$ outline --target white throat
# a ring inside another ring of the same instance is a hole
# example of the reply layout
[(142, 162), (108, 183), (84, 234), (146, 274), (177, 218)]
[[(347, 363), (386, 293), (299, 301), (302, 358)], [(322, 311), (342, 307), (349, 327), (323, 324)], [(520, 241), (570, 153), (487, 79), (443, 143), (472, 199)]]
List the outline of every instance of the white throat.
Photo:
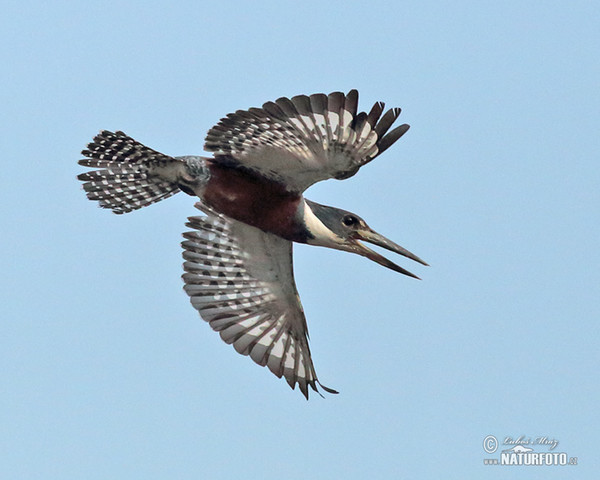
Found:
[(307, 229), (314, 238), (309, 238), (307, 241), (308, 244), (322, 246), (339, 249), (344, 242), (328, 228), (325, 225), (314, 213), (308, 204), (302, 198), (303, 206), (303, 219)]

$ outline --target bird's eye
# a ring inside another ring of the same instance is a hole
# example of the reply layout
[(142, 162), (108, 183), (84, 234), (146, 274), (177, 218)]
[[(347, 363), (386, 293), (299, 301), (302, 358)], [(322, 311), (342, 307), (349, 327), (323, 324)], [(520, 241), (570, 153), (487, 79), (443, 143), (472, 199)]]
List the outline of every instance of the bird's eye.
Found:
[(352, 226), (358, 224), (359, 222), (358, 218), (352, 215), (347, 215), (343, 217), (342, 221), (344, 225), (348, 226)]

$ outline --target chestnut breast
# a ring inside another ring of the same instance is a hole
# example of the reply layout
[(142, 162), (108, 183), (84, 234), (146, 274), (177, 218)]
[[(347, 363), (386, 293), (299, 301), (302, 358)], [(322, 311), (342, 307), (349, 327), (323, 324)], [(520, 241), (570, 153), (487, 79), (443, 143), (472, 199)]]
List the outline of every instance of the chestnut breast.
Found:
[(221, 165), (209, 161), (210, 178), (204, 189), (202, 200), (209, 206), (229, 217), (290, 240), (302, 242), (307, 240), (297, 216), (298, 206), (302, 198), (300, 194), (289, 192), (280, 184), (253, 173)]

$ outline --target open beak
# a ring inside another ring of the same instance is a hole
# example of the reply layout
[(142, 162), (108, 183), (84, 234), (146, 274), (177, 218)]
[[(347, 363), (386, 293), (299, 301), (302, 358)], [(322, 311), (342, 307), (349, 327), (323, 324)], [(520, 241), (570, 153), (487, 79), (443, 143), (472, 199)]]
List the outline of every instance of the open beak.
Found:
[(418, 279), (420, 278), (367, 247), (357, 240), (363, 240), (401, 255), (427, 266), (427, 263), (414, 254), (397, 244), (367, 227), (356, 231), (353, 241), (353, 251), (372, 260), (381, 265), (408, 276)]

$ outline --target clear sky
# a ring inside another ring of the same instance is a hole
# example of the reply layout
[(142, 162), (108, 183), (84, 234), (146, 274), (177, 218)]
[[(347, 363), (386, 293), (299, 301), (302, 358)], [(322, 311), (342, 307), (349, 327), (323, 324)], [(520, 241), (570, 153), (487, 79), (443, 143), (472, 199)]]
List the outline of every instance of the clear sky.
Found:
[[(311, 2), (74, 2), (8, 1), (0, 17), (2, 214), (0, 358), (0, 479), (205, 479), (598, 478), (600, 299), (600, 8), (597, 2)], [(350, 180), (323, 182), (307, 191), (307, 198), (357, 212), (374, 228), (431, 263), (428, 269), (402, 258), (398, 262), (424, 279), (416, 282), (357, 256), (303, 245), (295, 249), (295, 271), (310, 330), (314, 362), (320, 379), (341, 394), (309, 400), (220, 341), (192, 307), (182, 289), (180, 237), (187, 217), (196, 214), (192, 198), (183, 194), (138, 212), (118, 217), (86, 200), (78, 181), (80, 151), (100, 129), (120, 129), (154, 148), (172, 155), (201, 154), (205, 132), (226, 113), (280, 97), (358, 88), (364, 110), (378, 100), (404, 108), (401, 119), (412, 128), (396, 145)], [(503, 439), (547, 437), (561, 442), (555, 450), (578, 458), (578, 466), (488, 466), (483, 460), (500, 457), (482, 449), (487, 435)]]

